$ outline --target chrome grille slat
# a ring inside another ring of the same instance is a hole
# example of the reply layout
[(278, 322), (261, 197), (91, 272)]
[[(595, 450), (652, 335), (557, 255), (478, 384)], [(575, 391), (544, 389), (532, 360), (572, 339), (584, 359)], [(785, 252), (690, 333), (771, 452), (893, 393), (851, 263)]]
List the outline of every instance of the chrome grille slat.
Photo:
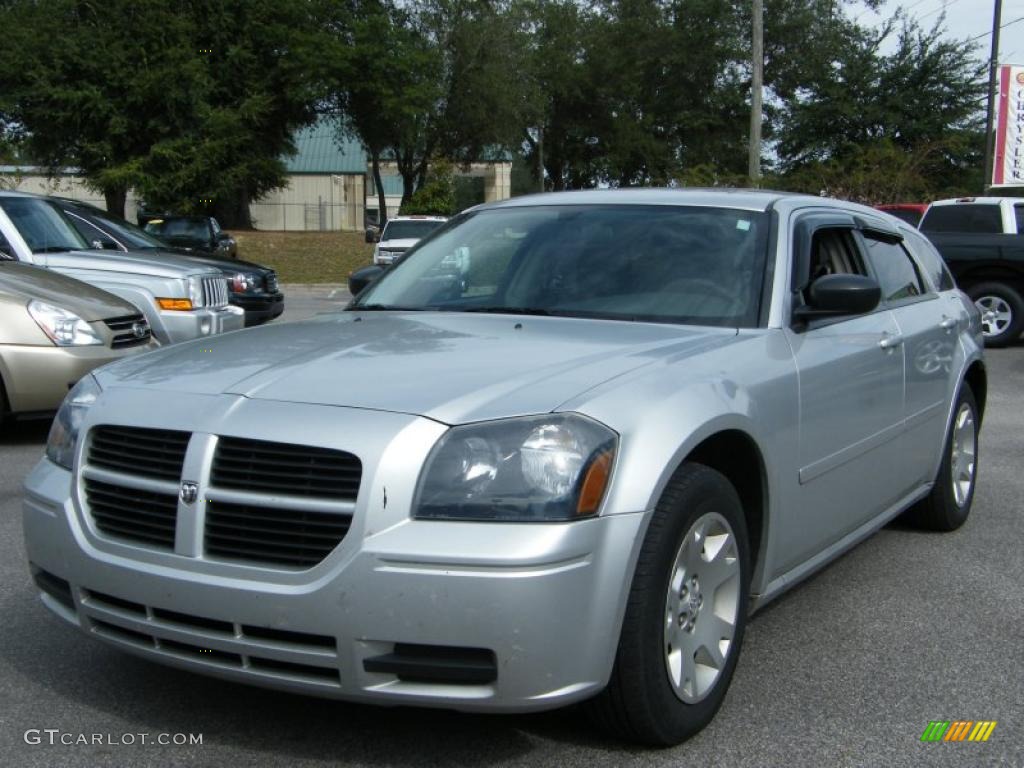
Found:
[(215, 277), (206, 277), (202, 278), (202, 285), (204, 306), (216, 308), (226, 306), (228, 302), (228, 290), (226, 278), (222, 276)]

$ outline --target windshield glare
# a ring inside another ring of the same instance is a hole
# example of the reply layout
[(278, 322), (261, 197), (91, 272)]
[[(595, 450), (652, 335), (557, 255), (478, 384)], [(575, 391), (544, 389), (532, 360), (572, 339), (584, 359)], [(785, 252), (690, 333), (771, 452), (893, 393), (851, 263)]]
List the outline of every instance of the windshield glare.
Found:
[(470, 214), (420, 246), (369, 288), (352, 308), (516, 312), (756, 328), (767, 253), (768, 214), (723, 208), (631, 205), (591, 206), (543, 206), (487, 210)]
[(146, 231), (164, 238), (180, 238), (198, 240), (210, 240), (210, 233), (208, 224), (205, 219), (174, 219), (169, 221), (151, 222), (146, 225)]
[(59, 211), (45, 200), (27, 197), (0, 197), (0, 205), (31, 251), (35, 253), (55, 252), (88, 248), (87, 243)]
[(383, 241), (407, 239), (422, 239), (446, 222), (440, 221), (411, 221), (406, 220), (402, 221), (391, 221), (387, 223), (380, 239)]

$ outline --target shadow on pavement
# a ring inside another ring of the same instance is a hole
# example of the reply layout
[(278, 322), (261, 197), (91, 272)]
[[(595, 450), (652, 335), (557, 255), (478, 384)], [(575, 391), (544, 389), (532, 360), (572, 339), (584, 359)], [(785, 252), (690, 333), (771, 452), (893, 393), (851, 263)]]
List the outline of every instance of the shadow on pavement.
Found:
[(19, 418), (0, 424), (0, 445), (28, 445), (45, 443), (52, 421), (52, 415), (47, 416)]

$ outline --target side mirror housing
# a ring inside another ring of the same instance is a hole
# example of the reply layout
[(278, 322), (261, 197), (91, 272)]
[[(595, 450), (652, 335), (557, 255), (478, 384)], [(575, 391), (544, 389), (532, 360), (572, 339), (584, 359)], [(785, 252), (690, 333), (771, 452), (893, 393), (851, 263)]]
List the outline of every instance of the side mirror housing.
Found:
[(881, 288), (875, 280), (866, 276), (849, 274), (835, 274), (822, 276), (814, 281), (807, 290), (807, 305), (799, 308), (794, 313), (796, 318), (805, 321), (820, 317), (864, 314), (873, 311), (878, 305), (881, 299)]
[(362, 292), (369, 284), (373, 282), (385, 271), (383, 267), (376, 265), (370, 265), (354, 271), (349, 275), (348, 282), (348, 288), (353, 297)]

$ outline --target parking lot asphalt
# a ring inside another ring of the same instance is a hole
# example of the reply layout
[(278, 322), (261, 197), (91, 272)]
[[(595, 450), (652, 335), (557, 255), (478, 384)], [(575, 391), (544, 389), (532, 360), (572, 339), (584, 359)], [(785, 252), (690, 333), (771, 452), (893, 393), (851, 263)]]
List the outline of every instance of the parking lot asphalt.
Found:
[[(577, 709), (525, 716), (486, 716), (408, 708), (376, 708), (288, 695), (205, 678), (136, 659), (88, 639), (50, 615), (39, 602), (27, 572), (21, 532), (21, 480), (41, 455), (48, 427), (45, 421), (18, 423), (0, 432), (0, 764), (11, 766), (81, 765), (344, 766), (811, 766), (1024, 765), (1024, 393), (1024, 346), (988, 352), (990, 392), (981, 441), (981, 469), (972, 515), (963, 529), (951, 534), (923, 533), (892, 524), (761, 612), (751, 622), (732, 687), (715, 721), (700, 734), (678, 748), (650, 751), (621, 744), (594, 730)], [(998, 720), (987, 743), (921, 743), (919, 738), (930, 720)], [(290, 293), (286, 321), (334, 308), (339, 295), (313, 288)], [(202, 734), (201, 746), (141, 745), (163, 734)], [(97, 733), (108, 744), (80, 744), (82, 733), (90, 742)], [(52, 747), (45, 729), (59, 729)]]

